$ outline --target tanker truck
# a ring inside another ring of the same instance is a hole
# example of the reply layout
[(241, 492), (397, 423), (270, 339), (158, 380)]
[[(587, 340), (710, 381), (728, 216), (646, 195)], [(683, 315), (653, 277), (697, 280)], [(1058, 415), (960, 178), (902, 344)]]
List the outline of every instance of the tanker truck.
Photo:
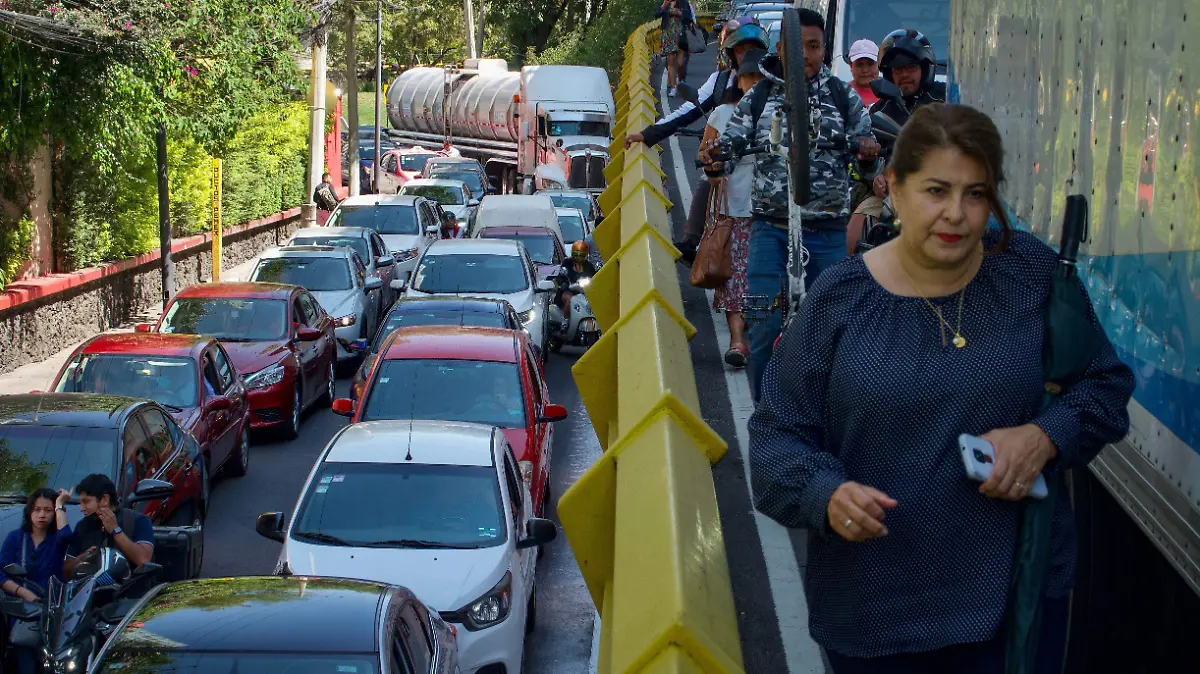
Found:
[(578, 66), (529, 66), (511, 72), (503, 59), (471, 59), (461, 68), (418, 67), (406, 71), (396, 78), (387, 93), (387, 111), (391, 125), (389, 135), (396, 143), (438, 149), (451, 145), (484, 165), (493, 189), (507, 193), (530, 193), (537, 189), (585, 189), (599, 193), (605, 186), (603, 171), (609, 160), (608, 149), (615, 107), (607, 74), (602, 68)]

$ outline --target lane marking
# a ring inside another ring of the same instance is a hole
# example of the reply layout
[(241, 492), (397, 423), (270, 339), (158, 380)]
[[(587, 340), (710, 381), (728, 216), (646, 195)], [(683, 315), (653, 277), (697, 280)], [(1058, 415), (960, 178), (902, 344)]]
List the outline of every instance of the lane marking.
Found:
[(598, 674), (598, 658), (600, 647), (601, 625), (601, 619), (599, 614), (595, 612), (594, 617), (591, 651), (588, 670), (589, 674)]
[[(811, 637), (808, 626), (808, 607), (794, 549), (787, 528), (753, 509), (753, 515), (761, 545), (788, 671), (792, 674), (825, 674), (826, 670), (820, 648)], [(753, 504), (753, 494), (748, 457), (749, 442), (747, 425), (754, 408), (748, 378), (743, 372), (731, 369), (722, 362), (738, 444), (741, 453), (746, 486)], [(683, 157), (677, 137), (673, 134), (668, 141), (673, 157), (672, 162), (684, 210), (690, 206), (693, 195), (692, 184), (684, 168)], [(718, 343), (718, 356), (722, 357), (731, 342), (727, 324), (712, 307), (713, 290), (706, 290), (706, 311), (711, 318)], [(664, 116), (671, 114), (665, 72), (660, 81), (660, 97)]]

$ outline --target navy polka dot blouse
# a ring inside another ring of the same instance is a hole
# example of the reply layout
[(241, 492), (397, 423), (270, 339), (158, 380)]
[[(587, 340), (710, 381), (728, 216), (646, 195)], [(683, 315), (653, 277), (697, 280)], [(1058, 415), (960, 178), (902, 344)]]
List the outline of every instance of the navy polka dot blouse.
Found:
[[(1063, 480), (1060, 471), (1085, 466), (1105, 444), (1122, 438), (1129, 424), (1126, 409), (1134, 378), (1107, 343), (1086, 374), (1050, 407), (1041, 412), (1043, 315), (1057, 253), (1030, 234), (1015, 231), (1006, 252), (987, 256), (965, 291), (961, 330), (968, 344), (960, 350), (944, 340), (938, 319), (922, 298), (894, 296), (874, 280), (861, 256), (847, 259), (821, 274), (766, 369), (760, 402), (749, 423), (751, 468), (756, 508), (786, 526), (808, 528), (810, 540), (806, 584), (812, 637), (825, 648), (850, 657), (875, 657), (988, 640), (995, 635), (1004, 614), (1018, 531), (1019, 504), (983, 496), (964, 470), (957, 444), (959, 433), (979, 434), (1033, 422), (1055, 442), (1059, 455), (1044, 469), (1048, 479)], [(878, 488), (899, 502), (886, 516), (887, 537), (860, 543), (847, 542), (827, 527), (826, 506), (836, 487), (849, 480)], [(1075, 536), (1068, 498), (1058, 498), (1055, 519), (1055, 552), (1047, 596), (1065, 596), (1072, 584), (1075, 556)], [(958, 294), (932, 299), (952, 326), (958, 323)], [(984, 237), (989, 248), (999, 239), (993, 230)]]

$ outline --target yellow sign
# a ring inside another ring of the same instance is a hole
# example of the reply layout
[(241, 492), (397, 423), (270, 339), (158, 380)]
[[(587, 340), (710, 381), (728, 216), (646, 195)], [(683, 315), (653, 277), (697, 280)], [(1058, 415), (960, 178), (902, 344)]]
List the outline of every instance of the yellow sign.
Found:
[(212, 161), (212, 202), (211, 206), (212, 214), (212, 282), (219, 282), (221, 273), (222, 239), (221, 209), (222, 181), (222, 160), (215, 157)]

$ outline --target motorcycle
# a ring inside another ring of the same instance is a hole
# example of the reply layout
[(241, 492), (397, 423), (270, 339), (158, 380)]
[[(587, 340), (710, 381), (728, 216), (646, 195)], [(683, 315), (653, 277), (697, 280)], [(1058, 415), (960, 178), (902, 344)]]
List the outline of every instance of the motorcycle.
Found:
[(570, 303), (571, 313), (569, 319), (565, 317), (562, 309), (556, 303), (551, 305), (547, 316), (552, 330), (549, 340), (549, 349), (557, 354), (564, 345), (583, 346), (586, 350), (600, 339), (600, 329), (585, 292), (586, 287), (590, 284), (590, 278), (585, 277), (568, 287), (573, 294)]
[[(856, 244), (856, 254), (861, 254), (893, 239), (899, 235), (900, 223), (894, 214), (890, 195), (884, 199), (882, 211), (878, 217), (867, 217), (859, 240)], [(871, 115), (873, 133), (883, 148), (876, 173), (886, 165), (886, 158), (893, 148), (901, 127), (894, 119), (880, 112)], [(874, 80), (871, 86), (876, 95), (884, 99), (898, 99), (901, 95), (899, 89), (892, 83), (885, 80)]]

